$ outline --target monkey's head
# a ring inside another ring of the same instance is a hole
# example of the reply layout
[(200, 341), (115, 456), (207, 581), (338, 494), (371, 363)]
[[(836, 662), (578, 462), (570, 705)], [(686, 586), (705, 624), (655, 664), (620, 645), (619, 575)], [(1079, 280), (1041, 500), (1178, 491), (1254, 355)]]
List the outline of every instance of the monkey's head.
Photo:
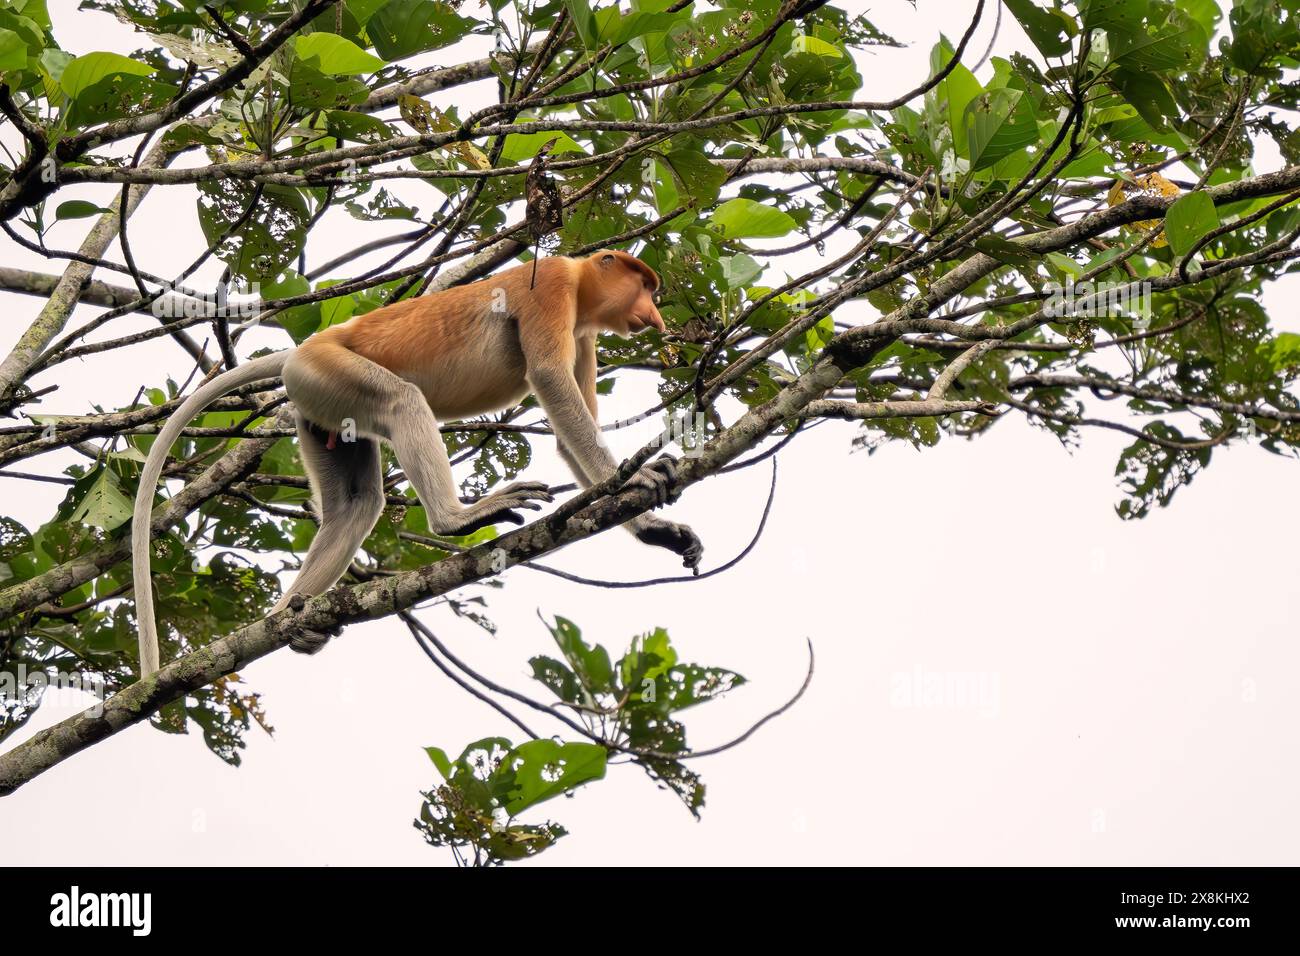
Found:
[(615, 334), (628, 337), (649, 328), (665, 331), (665, 325), (654, 301), (661, 281), (655, 271), (635, 256), (616, 250), (601, 250), (585, 260), (586, 272), (582, 298), (586, 307), (583, 311), (598, 325)]

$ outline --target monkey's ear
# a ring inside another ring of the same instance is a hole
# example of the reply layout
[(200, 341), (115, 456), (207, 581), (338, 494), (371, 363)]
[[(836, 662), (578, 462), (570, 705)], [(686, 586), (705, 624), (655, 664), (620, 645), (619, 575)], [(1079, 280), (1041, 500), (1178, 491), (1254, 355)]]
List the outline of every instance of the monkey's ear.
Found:
[(600, 256), (600, 265), (607, 267), (613, 264), (616, 260), (616, 256), (611, 253), (606, 253)]

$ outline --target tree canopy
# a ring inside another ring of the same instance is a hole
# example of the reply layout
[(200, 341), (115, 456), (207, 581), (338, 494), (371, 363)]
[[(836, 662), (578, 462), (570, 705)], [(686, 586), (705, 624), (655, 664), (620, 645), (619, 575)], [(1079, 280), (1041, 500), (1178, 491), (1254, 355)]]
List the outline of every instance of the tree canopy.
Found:
[[(598, 778), (615, 757), (635, 762), (698, 813), (705, 796), (678, 712), (724, 693), (743, 679), (725, 668), (682, 663), (662, 630), (638, 635), (618, 659), (561, 616), (548, 624), (560, 653), (529, 662), (549, 698), (520, 700), (460, 665), (410, 609), (432, 598), (489, 626), (488, 611), (456, 590), (616, 526), (651, 507), (650, 495), (622, 483), (664, 443), (650, 442), (607, 481), (519, 529), (491, 528), (461, 539), (431, 536), (416, 497), (389, 462), (389, 507), (340, 588), (266, 621), (281, 585), (246, 554), (303, 555), (316, 530), (279, 383), (240, 389), (186, 428), (153, 515), (155, 584), (167, 667), (139, 682), (128, 554), (132, 496), (151, 438), (196, 379), (237, 363), (250, 330), (272, 331), (280, 348), (400, 298), (428, 294), (534, 257), (627, 248), (659, 271), (667, 332), (600, 340), (602, 393), (629, 375), (654, 375), (667, 431), (687, 450), (673, 492), (770, 457), (823, 419), (859, 422), (859, 447), (978, 438), (1005, 416), (1022, 416), (1070, 445), (1097, 427), (1132, 437), (1117, 464), (1119, 517), (1133, 520), (1167, 504), (1219, 454), (1240, 444), (1291, 457), (1300, 445), (1300, 336), (1275, 330), (1259, 293), (1300, 256), (1300, 142), (1291, 118), (1299, 105), (1300, 5), (1293, 0), (1014, 0), (985, 4), (932, 46), (929, 69), (900, 97), (878, 99), (863, 54), (897, 42), (860, 17), (818, 0), (448, 1), (426, 0), (82, 0), (81, 9), (129, 23), (141, 45), (132, 55), (62, 50), (44, 0), (0, 0), (0, 100), (8, 159), (0, 168), (0, 224), (10, 242), (46, 257), (59, 273), (0, 268), (0, 288), (44, 300), (0, 365), (0, 470), (9, 496), (27, 480), (66, 484), (64, 503), (37, 528), (0, 516), (0, 673), (100, 673), (113, 693), (101, 711), (71, 718), (0, 754), (0, 792), (9, 792), (78, 751), (142, 719), (175, 734), (196, 727), (213, 754), (234, 764), (253, 723), (269, 726), (263, 702), (237, 671), (300, 633), (396, 614), (439, 666), (513, 716), (522, 742), (493, 738), (428, 750), (437, 775), (415, 823), (428, 841), (479, 864), (533, 856), (564, 830), (518, 818), (532, 806)], [(472, 497), (526, 470), (534, 439), (553, 440), (535, 401), (493, 416), (445, 425), (442, 435)], [(142, 371), (133, 402), (74, 415), (43, 414), (41, 402), (81, 362), (127, 362), (142, 343), (162, 338), (176, 343), (174, 368)], [(175, 193), (206, 251), (179, 275), (158, 275), (131, 249), (131, 213)], [(0, 740), (22, 727), (41, 704), (41, 685), (0, 698)], [(309, 237), (344, 227), (356, 236), (353, 252), (322, 263), (309, 253)], [(1033, 46), (1006, 59), (983, 49), (1007, 17)], [(470, 111), (446, 94), (470, 83), (496, 83), (497, 103)], [(89, 227), (76, 251), (46, 245), (50, 226), (73, 219)], [(41, 457), (71, 448), (84, 460), (55, 476), (41, 471)], [(494, 45), (487, 57), (461, 56), (481, 36)], [(95, 186), (98, 202), (65, 195), (73, 186)], [(1261, 143), (1283, 164), (1261, 170)]]

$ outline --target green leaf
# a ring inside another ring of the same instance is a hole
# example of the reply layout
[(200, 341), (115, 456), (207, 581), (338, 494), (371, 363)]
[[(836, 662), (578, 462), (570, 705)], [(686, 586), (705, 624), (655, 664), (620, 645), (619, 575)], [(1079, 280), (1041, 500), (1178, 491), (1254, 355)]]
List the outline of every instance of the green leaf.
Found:
[(1025, 246), (990, 232), (978, 238), (973, 244), (975, 248), (1000, 261), (1024, 269), (1032, 269), (1039, 254), (1028, 250)]
[(719, 260), (722, 266), (724, 279), (729, 289), (739, 289), (747, 286), (757, 278), (763, 270), (763, 266), (750, 256), (742, 253), (729, 257), (724, 257)]
[[(276, 320), (290, 335), (298, 345), (312, 334), (320, 329), (322, 324), (322, 311), (320, 302), (313, 302), (302, 305), (292, 306), (276, 316)], [(312, 291), (310, 283), (294, 270), (290, 269), (280, 276), (275, 282), (262, 282), (259, 291), (263, 299), (268, 300), (298, 296)]]
[(494, 776), (505, 781), (503, 807), (512, 817), (532, 806), (570, 791), (589, 781), (603, 778), (606, 766), (606, 750), (599, 745), (583, 742), (559, 742), (549, 739), (539, 739), (519, 745), (501, 762)]
[(567, 832), (557, 824), (525, 825), (502, 819), (604, 775), (605, 749), (591, 743), (562, 743), (551, 740), (538, 740), (515, 747), (505, 738), (489, 738), (470, 744), (453, 764), (439, 748), (425, 748), (447, 783), (423, 794), (426, 799), (415, 824), (432, 846), (474, 847), (475, 863), (493, 864), (532, 857), (552, 845)]
[(736, 198), (724, 203), (713, 212), (710, 220), (727, 238), (766, 238), (783, 236), (795, 229), (797, 224), (791, 216), (780, 210), (746, 198)]
[(717, 201), (721, 186), (726, 178), (725, 170), (710, 161), (701, 143), (697, 141), (680, 145), (666, 156), (660, 156), (654, 160), (655, 178), (653, 186), (656, 208), (662, 216), (682, 206), (700, 209), (707, 208)]
[(364, 26), (376, 11), (383, 7), (390, 0), (346, 0), (346, 12), (357, 20), (358, 25)]
[(443, 750), (439, 748), (430, 746), (425, 748), (426, 753), (430, 758), (439, 772), (446, 780), (450, 780), (452, 775), (453, 769), (451, 761)]
[[(640, 694), (644, 680), (656, 681), (677, 663), (677, 654), (665, 629), (659, 627), (654, 631), (634, 638), (628, 651), (619, 662), (620, 681), (624, 690)], [(642, 699), (637, 695), (636, 700)]]
[(86, 200), (69, 200), (60, 204), (57, 208), (55, 214), (56, 219), (60, 220), (81, 219), (113, 211), (106, 209)]
[(215, 255), (231, 267), (233, 277), (251, 282), (266, 283), (282, 274), (296, 258), (305, 240), (310, 215), (304, 195), (298, 189), (276, 186), (266, 186), (253, 214), (245, 219), (241, 227), (228, 235), (229, 226), (243, 217), (255, 189), (252, 184), (241, 180), (206, 181), (199, 186), (199, 220), (204, 236), (210, 245), (217, 244)]
[(1197, 22), (1205, 32), (1207, 36), (1213, 35), (1222, 14), (1218, 4), (1215, 0), (1177, 0), (1177, 5)]
[(1079, 5), (1081, 11), (1084, 28), (1088, 30), (1097, 29), (1113, 30), (1121, 33), (1139, 30), (1147, 5), (1146, 0), (1083, 0)]
[(76, 58), (67, 64), (59, 81), (62, 89), (70, 98), (75, 99), (85, 91), (107, 77), (114, 75), (125, 75), (142, 77), (154, 74), (157, 68), (145, 63), (112, 52), (93, 52)]
[(366, 98), (366, 87), (361, 81), (348, 77), (335, 77), (327, 75), (305, 60), (299, 59), (293, 62), (289, 71), (290, 93), (295, 105), (299, 108), (332, 110), (361, 102)]
[(322, 328), (327, 328), (347, 321), (353, 316), (356, 302), (352, 295), (346, 294), (321, 301)]
[(548, 625), (558, 646), (588, 692), (594, 694), (609, 692), (612, 688), (613, 671), (608, 652), (601, 644), (590, 647), (582, 640), (580, 629), (571, 621), (557, 614), (554, 626)]
[(1021, 90), (1002, 88), (983, 93), (967, 105), (963, 120), (967, 131), (967, 147), (972, 169), (982, 169), (993, 165), (1002, 159), (1033, 144), (1038, 141), (1038, 127)]
[(28, 55), (28, 46), (16, 32), (0, 27), (0, 72), (19, 71), (26, 67)]
[(573, 152), (584, 153), (584, 148), (564, 132), (542, 132), (527, 134), (515, 134), (508, 136), (502, 151), (502, 158), (515, 165), (531, 159), (542, 145), (552, 139), (557, 140), (551, 151), (550, 156)]
[(385, 65), (384, 61), (359, 47), (348, 39), (333, 33), (318, 32), (295, 38), (295, 49), (298, 56), (321, 72), (328, 75), (348, 75), (374, 72)]
[(1073, 21), (1060, 11), (1043, 9), (1031, 0), (1001, 0), (1019, 22), (1031, 41), (1045, 57), (1058, 57), (1068, 52), (1071, 47), (1068, 30), (1073, 28)]
[(348, 110), (330, 110), (325, 116), (327, 128), (331, 134), (341, 141), (350, 140), (360, 143), (377, 143), (392, 138), (395, 134), (389, 124), (373, 116)]
[[(50, 26), (49, 18), (43, 7), (44, 0), (31, 0), (29, 6), (25, 6), (21, 3), (6, 3), (0, 10), (0, 26), (17, 34), (26, 48), (26, 58), (39, 56), (45, 45), (45, 32)], [(40, 23), (33, 19), (33, 15), (39, 17)]]
[(717, 200), (722, 185), (727, 175), (724, 169), (710, 161), (702, 144), (687, 144), (685, 148), (677, 148), (667, 154), (665, 159), (676, 186), (678, 205), (684, 204), (686, 200), (694, 200), (699, 208), (706, 208)]
[(1111, 74), (1113, 83), (1147, 123), (1156, 131), (1167, 130), (1166, 118), (1178, 115), (1179, 111), (1177, 105), (1168, 89), (1159, 77), (1149, 72), (1118, 69)]
[(75, 59), (73, 55), (57, 48), (46, 48), (41, 53), (39, 59), (41, 66), (49, 75), (50, 79), (57, 83), (61, 77), (67, 65)]
[(1138, 34), (1134, 36), (1121, 35), (1118, 39), (1113, 37), (1111, 54), (1113, 62), (1126, 70), (1164, 72), (1193, 66), (1198, 61), (1198, 28), (1190, 26), (1180, 30), (1166, 31), (1156, 35)]
[(1219, 227), (1220, 221), (1213, 201), (1206, 192), (1196, 191), (1185, 195), (1171, 205), (1166, 215), (1164, 231), (1170, 247), (1174, 254), (1181, 257), (1187, 254), (1204, 235)]
[(530, 659), (534, 678), (550, 689), (559, 699), (572, 704), (584, 704), (583, 692), (580, 682), (571, 669), (561, 662), (548, 656), (537, 656)]
[(780, 87), (781, 93), (786, 99), (793, 101), (810, 101), (826, 97), (830, 94), (833, 75), (832, 70), (838, 67), (832, 59), (812, 53), (791, 51), (784, 59), (782, 65), (787, 75)]
[[(952, 134), (953, 145), (960, 155), (967, 156), (966, 127), (964, 119), (967, 106), (985, 90), (970, 70), (958, 62), (930, 95), (941, 110), (940, 115), (946, 115)], [(955, 52), (947, 40), (943, 39), (931, 50), (931, 75), (938, 75), (954, 57)], [(927, 103), (927, 113), (931, 105)]]
[(74, 101), (66, 119), (70, 127), (86, 126), (147, 112), (161, 107), (175, 96), (178, 88), (173, 85), (155, 81), (144, 76), (121, 73), (114, 73), (83, 89)]
[(354, 218), (366, 221), (381, 221), (397, 219), (412, 221), (417, 218), (418, 209), (408, 206), (393, 196), (385, 189), (381, 187), (366, 205), (355, 202), (345, 202), (345, 207)]
[[(1173, 449), (1138, 439), (1124, 450), (1119, 459), (1115, 472), (1127, 497), (1116, 504), (1116, 512), (1125, 520), (1145, 517), (1154, 506), (1167, 507), (1177, 490), (1189, 484), (1208, 464), (1212, 453), (1211, 448)], [(1163, 421), (1149, 422), (1144, 431), (1170, 442), (1185, 443), (1189, 440), (1175, 427)]]
[(658, 694), (659, 707), (666, 712), (675, 712), (713, 699), (747, 682), (742, 676), (726, 669), (715, 667), (704, 667), (692, 664), (682, 664), (674, 667), (659, 680), (664, 687)]
[(564, 4), (584, 46), (589, 49), (595, 46), (598, 41), (596, 23), (589, 0), (564, 0)]
[[(624, 13), (615, 6), (604, 7), (595, 13), (595, 32), (599, 41), (617, 46), (651, 34), (664, 32), (681, 19), (690, 17), (690, 10), (683, 13), (650, 12), (645, 9), (650, 4), (640, 3), (640, 9)], [(582, 5), (582, 0), (565, 0), (571, 11)]]
[(803, 52), (833, 58), (843, 58), (842, 50), (832, 44), (811, 35), (804, 35), (795, 38), (790, 49), (795, 52)]
[(396, 61), (424, 51), (444, 47), (456, 42), (468, 34), (475, 25), (475, 21), (460, 17), (449, 4), (430, 0), (392, 0), (372, 15), (367, 24), (367, 33), (374, 48), (386, 61)]
[(72, 511), (70, 520), (92, 525), (108, 532), (132, 519), (133, 502), (121, 490), (116, 474), (107, 467), (101, 467), (90, 487)]
[(1275, 371), (1281, 373), (1294, 368), (1300, 367), (1300, 334), (1285, 332), (1281, 332), (1272, 340), (1264, 343), (1264, 351), (1270, 364)]

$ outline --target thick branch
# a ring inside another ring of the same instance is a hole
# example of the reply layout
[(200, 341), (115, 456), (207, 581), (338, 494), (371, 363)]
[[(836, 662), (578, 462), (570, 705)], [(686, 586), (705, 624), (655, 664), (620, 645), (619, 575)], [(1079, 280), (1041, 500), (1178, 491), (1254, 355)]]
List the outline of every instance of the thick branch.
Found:
[[(652, 507), (651, 491), (634, 486), (565, 514), (567, 506), (518, 530), (429, 566), (362, 585), (337, 588), (306, 603), (300, 611), (286, 610), (237, 631), (179, 659), (107, 700), (98, 716), (91, 710), (58, 723), (0, 757), (0, 795), (7, 794), (74, 754), (149, 717), (167, 703), (236, 670), (286, 644), (302, 630), (328, 632), (351, 622), (381, 618), (495, 573), (503, 551), (506, 567), (543, 555), (625, 522)], [(843, 371), (823, 359), (767, 403), (747, 411), (735, 425), (718, 435), (698, 457), (687, 459), (678, 469), (674, 493), (717, 472), (842, 379)], [(10, 591), (29, 588), (31, 581)]]
[(805, 414), (810, 417), (817, 417), (856, 420), (913, 417), (933, 417), (961, 413), (977, 412), (990, 415), (996, 408), (996, 404), (976, 400), (968, 401), (948, 401), (928, 399), (913, 401), (894, 401), (861, 403), (829, 400), (819, 400), (811, 402), (805, 407)]

